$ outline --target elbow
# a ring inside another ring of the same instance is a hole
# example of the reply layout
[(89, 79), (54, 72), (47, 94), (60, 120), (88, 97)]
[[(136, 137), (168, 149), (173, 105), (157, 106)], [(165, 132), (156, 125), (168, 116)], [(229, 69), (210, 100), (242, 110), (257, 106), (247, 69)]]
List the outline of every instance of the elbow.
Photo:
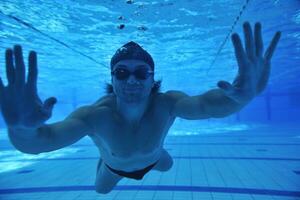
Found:
[(42, 152), (34, 151), (22, 151), (20, 152), (33, 155), (37, 155), (41, 153)]
[(219, 113), (217, 114), (212, 115), (212, 118), (224, 118), (229, 116), (234, 113)]
[(244, 105), (233, 103), (234, 104), (219, 106), (214, 106), (216, 107), (211, 106), (209, 111), (206, 111), (214, 118), (224, 118), (236, 113), (240, 111), (241, 111), (244, 106)]
[(41, 153), (43, 153), (38, 149), (33, 147), (35, 146), (31, 145), (28, 145), (20, 143), (17, 142), (12, 139), (10, 139), (10, 141), (13, 147), (17, 150), (23, 153), (37, 155)]
[(213, 112), (211, 112), (211, 116), (214, 118), (224, 118), (236, 113), (240, 111), (241, 109), (241, 107), (237, 108), (237, 107), (234, 109), (224, 109)]
[(37, 155), (43, 152), (39, 151), (41, 150), (29, 148), (25, 148), (25, 146), (16, 145), (12, 143), (15, 148), (16, 149), (21, 152), (27, 154)]

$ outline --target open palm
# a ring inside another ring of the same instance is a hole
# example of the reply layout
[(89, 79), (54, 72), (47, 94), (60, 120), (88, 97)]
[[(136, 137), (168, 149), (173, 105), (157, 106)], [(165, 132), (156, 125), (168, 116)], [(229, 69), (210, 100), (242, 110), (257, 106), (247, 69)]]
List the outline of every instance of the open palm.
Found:
[(244, 103), (248, 102), (263, 91), (267, 84), (270, 75), (271, 59), (274, 52), (277, 44), (280, 38), (281, 33), (277, 32), (274, 36), (271, 42), (264, 55), (263, 54), (263, 43), (261, 33), (261, 23), (255, 23), (254, 37), (249, 23), (245, 22), (243, 26), (244, 30), (245, 42), (245, 49), (243, 48), (241, 40), (238, 34), (232, 34), (232, 41), (234, 46), (236, 59), (238, 64), (238, 74), (232, 84), (231, 84), (226, 81), (219, 81), (218, 86), (224, 91), (226, 95), (234, 100), (239, 103)]
[(25, 65), (23, 60), (22, 49), (20, 45), (15, 45), (13, 50), (11, 49), (7, 49), (5, 54), (6, 62), (6, 73), (8, 82), (8, 86), (4, 86), (0, 76), (0, 101), (1, 111), (4, 119), (7, 125), (11, 127), (36, 127), (40, 125), (44, 122), (51, 117), (53, 106), (56, 102), (56, 98), (52, 97), (47, 99), (43, 104), (37, 94), (37, 76), (38, 72), (37, 67), (37, 55), (33, 50), (29, 54), (28, 61), (29, 69), (28, 75), (27, 82), (25, 82)]

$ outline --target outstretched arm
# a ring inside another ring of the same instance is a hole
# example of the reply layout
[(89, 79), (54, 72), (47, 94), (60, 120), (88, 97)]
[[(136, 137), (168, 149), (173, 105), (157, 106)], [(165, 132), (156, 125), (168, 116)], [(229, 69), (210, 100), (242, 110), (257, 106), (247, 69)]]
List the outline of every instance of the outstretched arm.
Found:
[(254, 97), (262, 92), (266, 86), (270, 75), (270, 61), (280, 37), (280, 32), (277, 32), (273, 38), (270, 45), (263, 56), (263, 44), (261, 34), (261, 24), (256, 22), (255, 26), (254, 37), (253, 36), (250, 24), (247, 22), (243, 24), (245, 39), (245, 49), (243, 48), (239, 34), (232, 34), (232, 40), (238, 65), (238, 74), (232, 84), (225, 81), (219, 81), (218, 84), (219, 89), (213, 89), (201, 95), (191, 97), (179, 91), (170, 91), (165, 94), (174, 102), (171, 111), (171, 115), (189, 119), (200, 119), (214, 117), (225, 117), (240, 110), (251, 101)]
[(8, 127), (8, 133), (10, 140), (15, 147), (20, 151), (24, 153), (35, 154), (46, 152), (54, 151), (70, 145), (76, 142), (85, 136), (93, 132), (92, 128), (87, 121), (89, 121), (88, 117), (92, 111), (89, 106), (82, 106), (74, 111), (67, 117), (64, 120), (50, 124), (44, 124), (40, 126), (35, 128), (23, 127)]
[(37, 88), (38, 67), (37, 66), (37, 56), (36, 52), (32, 51), (29, 53), (28, 62), (29, 67), (27, 81), (25, 80), (26, 76), (22, 50), (21, 45), (15, 45), (13, 49), (7, 49), (5, 54), (6, 66), (6, 72), (8, 83), (5, 87), (0, 76), (0, 107), (1, 113), (8, 128), (8, 135), (12, 144), (20, 151), (25, 153), (36, 154), (56, 150), (62, 148), (71, 144), (83, 137), (88, 133), (92, 131), (90, 127), (87, 123), (87, 117), (92, 110), (87, 106), (79, 108), (70, 115), (65, 120), (51, 124), (43, 124), (51, 117), (53, 107), (56, 102), (56, 98), (53, 97), (49, 98), (44, 102), (42, 102), (38, 95)]
[(240, 110), (244, 105), (238, 103), (233, 100), (225, 95), (221, 89), (213, 89), (208, 91), (203, 94), (195, 96), (190, 96), (180, 91), (169, 91), (165, 94), (171, 99), (170, 101), (174, 102), (170, 113), (173, 116), (191, 120), (213, 118), (219, 118), (227, 116)]

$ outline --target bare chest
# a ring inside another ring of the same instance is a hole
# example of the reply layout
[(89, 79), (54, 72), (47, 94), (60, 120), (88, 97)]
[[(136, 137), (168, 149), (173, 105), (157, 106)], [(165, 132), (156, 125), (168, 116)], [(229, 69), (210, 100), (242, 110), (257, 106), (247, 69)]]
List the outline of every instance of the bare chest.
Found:
[(120, 120), (121, 118), (115, 113), (109, 113), (106, 118), (105, 123), (97, 125), (94, 139), (93, 137), (94, 142), (99, 144), (98, 147), (102, 156), (111, 156), (126, 160), (134, 157), (151, 155), (155, 151), (161, 147), (170, 127), (174, 123), (174, 118), (170, 117), (167, 107), (158, 106), (151, 110), (137, 123), (132, 124), (125, 121)]

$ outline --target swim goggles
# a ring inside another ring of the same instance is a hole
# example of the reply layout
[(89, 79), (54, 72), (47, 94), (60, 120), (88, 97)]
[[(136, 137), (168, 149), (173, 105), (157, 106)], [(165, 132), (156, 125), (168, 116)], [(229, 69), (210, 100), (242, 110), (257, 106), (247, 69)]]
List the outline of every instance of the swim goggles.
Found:
[(154, 73), (154, 72), (149, 70), (145, 68), (136, 69), (134, 72), (132, 72), (126, 69), (122, 68), (118, 68), (111, 72), (112, 76), (113, 74), (119, 80), (124, 80), (129, 78), (132, 73), (134, 75), (136, 79), (142, 80), (146, 80), (150, 75)]

